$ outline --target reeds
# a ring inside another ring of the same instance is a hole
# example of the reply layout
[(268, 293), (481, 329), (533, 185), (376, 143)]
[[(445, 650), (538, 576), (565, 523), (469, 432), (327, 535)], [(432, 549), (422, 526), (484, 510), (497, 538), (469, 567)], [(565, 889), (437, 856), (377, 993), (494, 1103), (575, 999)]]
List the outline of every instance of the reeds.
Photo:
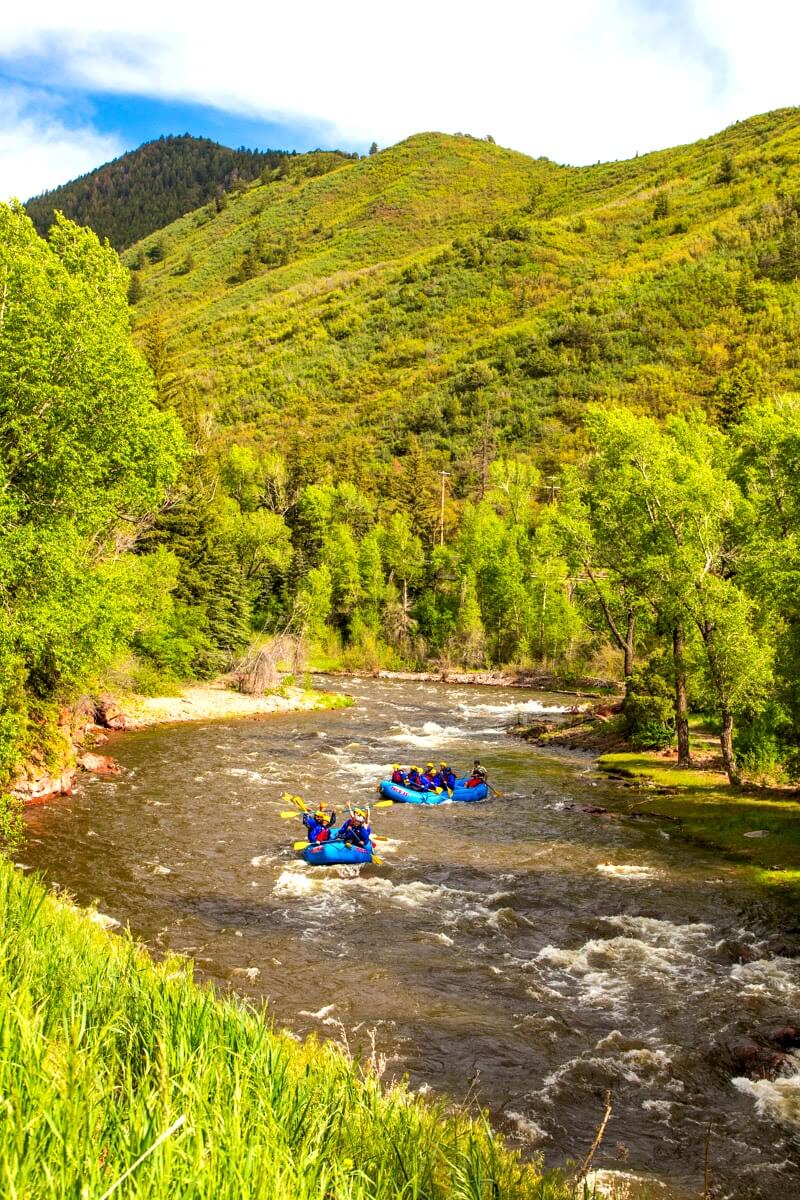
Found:
[(269, 1027), (264, 1014), (192, 982), (190, 965), (179, 959), (157, 965), (129, 938), (106, 934), (79, 911), (46, 895), (41, 885), (0, 861), (0, 1194), (11, 1200), (97, 1200), (183, 1115), (186, 1121), (156, 1147), (114, 1192), (114, 1197), (195, 1200), (446, 1200), (562, 1200), (569, 1192), (558, 1177), (546, 1176), (507, 1149), (482, 1117), (472, 1118), (413, 1096), (404, 1086), (383, 1087), (370, 1065), (353, 1062), (338, 1048), (312, 1040), (302, 1043)]

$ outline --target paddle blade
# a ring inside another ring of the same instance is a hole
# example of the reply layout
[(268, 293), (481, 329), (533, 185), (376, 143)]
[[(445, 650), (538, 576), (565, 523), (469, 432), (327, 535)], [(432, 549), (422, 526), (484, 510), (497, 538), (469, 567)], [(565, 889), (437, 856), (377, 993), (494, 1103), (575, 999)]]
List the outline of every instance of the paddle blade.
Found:
[(279, 814), (281, 819), (298, 819), (299, 814), (297, 810), (293, 810), (291, 811), (284, 811)]
[(292, 795), (285, 792), (281, 798), (285, 802), (294, 804), (300, 812), (308, 811), (305, 803), (301, 797)]
[(394, 803), (394, 801), (390, 799), (386, 799), (374, 803), (371, 807), (376, 808), (380, 808), (391, 807)]
[(295, 841), (293, 844), (293, 849), (297, 851), (301, 851), (311, 844), (307, 839), (300, 841)]

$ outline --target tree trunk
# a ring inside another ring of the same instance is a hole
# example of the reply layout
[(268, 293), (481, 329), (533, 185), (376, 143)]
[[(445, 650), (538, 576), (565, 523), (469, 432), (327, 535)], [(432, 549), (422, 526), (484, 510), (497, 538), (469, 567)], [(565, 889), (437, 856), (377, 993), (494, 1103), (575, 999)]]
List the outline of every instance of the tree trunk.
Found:
[(737, 766), (733, 746), (733, 715), (729, 709), (721, 708), (722, 725), (720, 736), (720, 742), (724, 767), (732, 786), (740, 786), (741, 780)]
[(634, 663), (634, 656), (635, 614), (632, 608), (627, 611), (627, 622), (626, 635), (624, 645), (624, 674), (627, 690), (627, 683), (633, 673)]
[(691, 766), (691, 759), (689, 734), (687, 692), (686, 683), (686, 670), (684, 658), (684, 636), (682, 626), (676, 625), (673, 630), (674, 695), (674, 710), (677, 739), (678, 766), (685, 768)]

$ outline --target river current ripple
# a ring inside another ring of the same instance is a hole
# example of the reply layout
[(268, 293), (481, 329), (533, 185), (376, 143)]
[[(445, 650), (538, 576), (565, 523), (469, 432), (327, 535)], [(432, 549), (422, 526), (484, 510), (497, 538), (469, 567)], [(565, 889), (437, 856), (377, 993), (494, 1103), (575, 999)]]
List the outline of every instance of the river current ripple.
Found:
[[(358, 700), (352, 709), (235, 723), (165, 728), (125, 736), (112, 747), (125, 773), (114, 781), (88, 779), (74, 796), (29, 812), (25, 863), (131, 929), (157, 952), (177, 951), (194, 957), (198, 975), (255, 1000), (267, 998), (277, 1021), (300, 1034), (313, 1032), (387, 1055), (389, 1077), (407, 1074), (414, 1088), (483, 1104), (506, 1135), (555, 1164), (583, 1157), (593, 1138), (610, 1087), (614, 1111), (596, 1165), (637, 1190), (634, 1177), (648, 1181), (651, 1196), (679, 1199), (701, 1194), (704, 1138), (711, 1119), (710, 1161), (715, 1197), (754, 1200), (800, 1194), (800, 1059), (772, 1081), (738, 1075), (734, 1048), (742, 1040), (800, 1020), (800, 931), (778, 902), (749, 886), (739, 870), (669, 837), (655, 822), (590, 816), (579, 805), (603, 805), (614, 789), (586, 760), (546, 755), (504, 733), (516, 713), (560, 709), (569, 699), (538, 692), (349, 679), (336, 685)], [(463, 768), (477, 753), (503, 796), (485, 804), (376, 810), (374, 827), (387, 838), (384, 867), (313, 869), (297, 862), (288, 844), (302, 829), (278, 817), (283, 789), (342, 803), (374, 799), (373, 783), (391, 763), (446, 758)]]

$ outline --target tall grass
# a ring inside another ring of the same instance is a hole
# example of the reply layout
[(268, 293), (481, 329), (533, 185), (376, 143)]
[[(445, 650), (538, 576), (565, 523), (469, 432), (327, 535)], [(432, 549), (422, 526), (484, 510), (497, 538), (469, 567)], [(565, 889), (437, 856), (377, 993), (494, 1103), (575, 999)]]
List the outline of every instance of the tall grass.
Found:
[(47, 895), (40, 884), (0, 861), (0, 1193), (9, 1200), (98, 1200), (181, 1115), (186, 1119), (114, 1192), (114, 1197), (179, 1197), (183, 1200), (357, 1200), (387, 1197), (393, 1200), (560, 1200), (569, 1193), (562, 1182), (524, 1163), (493, 1134), (484, 1118), (473, 1118), (415, 1098), (404, 1086), (382, 1087), (375, 1073), (330, 1045), (297, 1041), (270, 1028), (263, 1015), (194, 983), (183, 960), (156, 965), (128, 938), (108, 935), (79, 912)]

